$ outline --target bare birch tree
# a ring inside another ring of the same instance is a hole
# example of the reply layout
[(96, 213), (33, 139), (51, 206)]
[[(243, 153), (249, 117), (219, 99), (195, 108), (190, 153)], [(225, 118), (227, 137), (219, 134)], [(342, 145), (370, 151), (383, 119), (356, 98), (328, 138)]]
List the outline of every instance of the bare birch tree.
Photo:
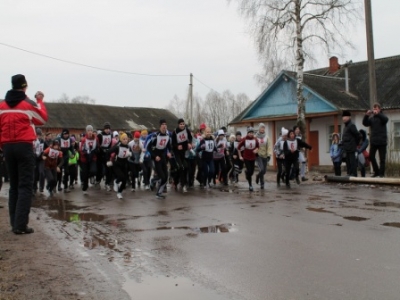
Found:
[(70, 99), (68, 95), (65, 93), (63, 93), (59, 99), (54, 100), (54, 102), (63, 103), (71, 103), (90, 104), (95, 104), (96, 102), (96, 100), (85, 95), (86, 96), (75, 96), (74, 98)]
[(166, 108), (168, 110), (176, 116), (179, 117), (184, 117), (185, 111), (185, 100), (181, 99), (176, 95), (174, 95), (174, 96), (170, 101)]
[[(303, 95), (303, 80), (304, 64), (306, 60), (312, 60), (325, 51), (330, 54), (332, 50), (340, 51), (351, 44), (348, 39), (348, 31), (354, 23), (360, 19), (359, 14), (362, 10), (358, 0), (236, 0), (239, 4), (239, 11), (249, 22), (251, 34), (254, 38), (260, 56), (265, 63), (264, 68), (270, 68), (283, 63), (289, 67), (293, 62), (296, 66), (297, 78), (297, 98), (298, 104), (297, 123), (305, 134), (305, 99)], [(230, 2), (235, 0), (226, 0)]]
[[(193, 98), (193, 119), (192, 130), (196, 130), (201, 123), (205, 123), (214, 130), (217, 130), (223, 126), (227, 126), (229, 122), (244, 110), (251, 102), (248, 96), (244, 93), (240, 93), (235, 96), (230, 90), (226, 90), (221, 94), (214, 91), (210, 91), (203, 102), (202, 98), (196, 93)], [(166, 108), (176, 115), (178, 117), (184, 117), (186, 121), (188, 115), (187, 110), (187, 101), (181, 99), (176, 95), (170, 101)]]

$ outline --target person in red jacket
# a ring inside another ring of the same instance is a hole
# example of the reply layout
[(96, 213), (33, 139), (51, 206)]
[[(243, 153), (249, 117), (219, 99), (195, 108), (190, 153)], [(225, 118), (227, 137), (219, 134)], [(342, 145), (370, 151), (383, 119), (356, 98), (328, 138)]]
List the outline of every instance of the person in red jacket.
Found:
[(0, 102), (0, 146), (3, 150), (6, 163), (8, 168), (10, 181), (9, 198), (9, 208), (10, 222), (13, 233), (18, 234), (32, 233), (35, 231), (28, 226), (33, 190), (35, 159), (33, 146), (33, 142), (36, 138), (36, 134), (35, 125), (44, 125), (48, 118), (47, 111), (43, 101), (44, 96), (42, 92), (36, 92), (36, 102), (29, 99), (25, 93), (28, 86), (24, 75), (18, 74), (11, 77), (12, 89), (6, 93), (5, 100)]
[(241, 141), (238, 146), (238, 149), (244, 148), (243, 152), (239, 151), (238, 152), (239, 159), (244, 161), (246, 169), (246, 178), (249, 184), (249, 191), (253, 192), (252, 182), (252, 178), (254, 171), (255, 166), (255, 162), (257, 155), (259, 147), (259, 142), (254, 136), (254, 130), (252, 127), (248, 127), (247, 131), (247, 135)]

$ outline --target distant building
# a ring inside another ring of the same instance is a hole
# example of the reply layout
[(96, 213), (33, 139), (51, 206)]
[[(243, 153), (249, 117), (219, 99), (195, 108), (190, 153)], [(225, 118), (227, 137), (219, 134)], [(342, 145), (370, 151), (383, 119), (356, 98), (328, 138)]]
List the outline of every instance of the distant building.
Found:
[(166, 119), (169, 130), (176, 128), (178, 118), (168, 110), (155, 108), (131, 107), (123, 107), (99, 105), (68, 103), (61, 103), (45, 102), (49, 117), (47, 123), (42, 128), (43, 133), (51, 132), (56, 135), (60, 133), (63, 128), (68, 128), (71, 134), (79, 135), (80, 133), (84, 132), (87, 125), (92, 125), (96, 131), (103, 129), (104, 122), (110, 122), (112, 131), (122, 131), (129, 132), (140, 131), (146, 128), (149, 132), (159, 129), (159, 119)]

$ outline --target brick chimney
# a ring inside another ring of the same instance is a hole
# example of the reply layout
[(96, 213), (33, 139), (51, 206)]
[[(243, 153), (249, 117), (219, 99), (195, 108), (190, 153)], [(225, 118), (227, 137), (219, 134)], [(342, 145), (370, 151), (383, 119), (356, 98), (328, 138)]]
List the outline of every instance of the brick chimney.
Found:
[(338, 62), (338, 58), (336, 56), (332, 56), (329, 60), (329, 72), (327, 73), (332, 74), (333, 74), (337, 72), (340, 68), (340, 66)]

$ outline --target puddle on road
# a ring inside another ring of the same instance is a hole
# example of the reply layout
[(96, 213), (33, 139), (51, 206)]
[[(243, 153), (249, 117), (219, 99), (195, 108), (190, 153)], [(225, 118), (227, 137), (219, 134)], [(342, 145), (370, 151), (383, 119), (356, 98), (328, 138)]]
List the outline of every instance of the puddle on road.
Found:
[(354, 221), (365, 221), (370, 219), (368, 218), (353, 216), (346, 216), (348, 217), (343, 217), (344, 219)]
[(324, 213), (332, 213), (332, 214), (335, 212), (325, 210), (325, 208), (317, 208), (307, 207), (306, 209), (310, 211)]
[(134, 299), (159, 299), (161, 294), (164, 300), (202, 300), (206, 299), (211, 300), (228, 300), (228, 298), (224, 297), (216, 292), (205, 288), (200, 285), (193, 282), (189, 279), (181, 277), (169, 277), (165, 276), (153, 277), (147, 276), (142, 278), (139, 283), (135, 280), (126, 278), (126, 281), (123, 285), (123, 289)]
[(50, 217), (56, 220), (71, 222), (87, 221), (96, 222), (100, 222), (105, 220), (106, 216), (94, 213), (88, 212), (72, 212), (75, 211), (81, 211), (89, 206), (79, 206), (72, 204), (72, 201), (55, 198), (53, 199), (35, 199), (32, 204), (32, 207), (41, 208), (45, 209)]
[(73, 206), (72, 201), (66, 200), (64, 200), (60, 198), (54, 198), (50, 199), (35, 199), (32, 203), (32, 207), (38, 208), (42, 208), (50, 210), (81, 210), (86, 208), (89, 206), (80, 206), (74, 205)]
[(396, 222), (386, 222), (388, 223), (384, 223), (381, 225), (386, 226), (400, 228), (400, 223)]
[(237, 229), (232, 227), (236, 225), (231, 223), (232, 224), (211, 225), (213, 226), (200, 227), (178, 226), (177, 227), (167, 226), (158, 227), (154, 229), (133, 229), (132, 232), (154, 231), (157, 230), (157, 231), (166, 230), (191, 230), (198, 233), (227, 233), (237, 231)]
[(88, 221), (91, 222), (100, 222), (105, 220), (106, 216), (88, 212), (89, 213), (80, 213), (65, 211), (59, 211), (55, 212), (51, 211), (47, 213), (49, 214), (48, 215), (54, 219), (63, 221), (72, 222)]
[(400, 208), (400, 203), (390, 202), (374, 202), (373, 204), (374, 206), (383, 207), (391, 207)]

